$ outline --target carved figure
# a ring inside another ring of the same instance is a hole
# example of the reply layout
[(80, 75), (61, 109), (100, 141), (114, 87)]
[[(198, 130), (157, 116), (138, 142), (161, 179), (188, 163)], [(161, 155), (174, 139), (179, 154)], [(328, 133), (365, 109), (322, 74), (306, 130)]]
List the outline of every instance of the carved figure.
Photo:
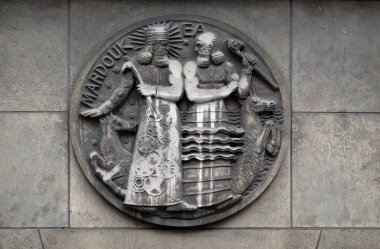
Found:
[(249, 187), (262, 168), (265, 154), (265, 149), (273, 156), (277, 155), (280, 145), (281, 130), (272, 120), (265, 121), (264, 126), (259, 117), (259, 113), (264, 112), (274, 112), (276, 107), (275, 102), (261, 99), (255, 96), (251, 95), (244, 102), (242, 110), (242, 121), (244, 128), (248, 131), (245, 135), (245, 140), (243, 148), (244, 153), (243, 153), (241, 161), (237, 166), (236, 172), (236, 176), (234, 176), (234, 191), (241, 194)]
[(136, 142), (134, 147), (131, 166), (125, 200), (125, 204), (140, 206), (168, 206), (181, 203), (182, 195), (182, 187), (177, 183), (182, 181), (180, 167), (181, 163), (180, 152), (181, 148), (179, 131), (180, 127), (178, 110), (175, 102), (181, 98), (183, 91), (182, 66), (178, 61), (169, 59), (167, 52), (169, 31), (165, 25), (152, 25), (145, 29), (146, 47), (136, 55), (136, 62), (128, 61), (122, 66), (123, 78), (121, 84), (111, 95), (107, 100), (98, 107), (80, 112), (83, 116), (96, 117), (109, 113), (126, 99), (136, 79), (137, 87), (144, 100), (140, 109), (140, 119)]
[(100, 150), (101, 156), (98, 152), (94, 151), (90, 153), (90, 159), (95, 170), (95, 171), (110, 188), (116, 193), (120, 195), (122, 193), (121, 189), (113, 182), (116, 178), (123, 178), (123, 181), (121, 185), (127, 186), (127, 181), (132, 158), (132, 153), (124, 148), (120, 140), (120, 136), (119, 132), (136, 132), (137, 124), (133, 122), (129, 122), (111, 113), (111, 114), (100, 119), (102, 134), (100, 145)]
[(80, 83), (73, 93), (71, 116), (71, 127), (73, 147), (83, 170), (96, 189), (122, 211), (136, 217), (153, 223), (174, 226), (191, 226), (204, 224), (219, 220), (244, 207), (268, 186), (283, 159), (284, 151), (279, 153), (281, 145), (285, 145), (283, 139), (288, 139), (287, 126), (288, 102), (282, 91), (283, 82), (273, 64), (255, 43), (246, 43), (235, 38), (240, 35), (231, 28), (207, 23), (205, 18), (187, 16), (183, 19), (177, 16), (173, 19), (166, 17), (147, 21), (138, 26), (130, 26), (110, 40), (99, 52), (96, 59), (88, 65), (78, 79)]
[[(245, 51), (245, 43), (237, 39), (228, 39), (227, 42), (227, 46), (229, 50), (240, 58), (242, 59), (242, 64), (244, 68), (241, 70), (248, 75), (251, 75), (252, 72), (254, 72), (262, 78), (263, 78), (265, 82), (269, 84), (269, 85), (273, 90), (277, 90), (278, 86), (275, 80), (271, 74), (265, 70), (265, 66), (256, 59), (254, 55)], [(249, 88), (245, 88), (244, 95), (248, 94)], [(250, 76), (248, 80), (247, 82), (251, 81), (250, 80)]]
[(218, 46), (216, 34), (210, 32), (206, 32), (199, 35), (196, 39), (196, 61), (189, 61), (184, 65), (185, 85), (186, 97), (193, 103), (188, 110), (185, 124), (182, 129), (183, 148), (182, 153), (183, 167), (185, 179), (183, 180), (184, 188), (184, 200), (199, 207), (206, 207), (222, 203), (228, 200), (234, 199), (231, 183), (232, 181), (231, 174), (233, 162), (237, 160), (237, 153), (242, 151), (241, 144), (232, 141), (241, 138), (244, 134), (244, 129), (231, 122), (228, 113), (224, 100), (232, 94), (239, 86), (239, 77), (234, 66), (226, 60), (225, 56)]
[(131, 71), (138, 82), (137, 88), (145, 100), (145, 104), (141, 106), (139, 127), (132, 159), (125, 204), (140, 206), (171, 206), (182, 202), (182, 185), (177, 183), (182, 182), (181, 161), (181, 147), (179, 130), (180, 126), (179, 113), (175, 102), (181, 98), (183, 93), (183, 80), (181, 76), (182, 66), (178, 61), (170, 59), (167, 54), (168, 39), (169, 35), (168, 28), (164, 25), (148, 26), (145, 31), (146, 47), (136, 55), (137, 63), (128, 62), (124, 64), (122, 71)]

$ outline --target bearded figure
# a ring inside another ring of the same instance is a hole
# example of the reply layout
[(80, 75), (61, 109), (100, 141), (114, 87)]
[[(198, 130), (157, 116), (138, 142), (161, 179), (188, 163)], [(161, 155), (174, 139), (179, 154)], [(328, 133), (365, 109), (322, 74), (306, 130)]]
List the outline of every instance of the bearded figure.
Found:
[(182, 67), (179, 61), (170, 59), (167, 52), (168, 48), (169, 31), (165, 25), (150, 25), (145, 30), (145, 48), (137, 54), (135, 61), (127, 61), (122, 68), (123, 77), (121, 84), (114, 91), (109, 98), (98, 107), (81, 112), (82, 116), (97, 117), (108, 114), (125, 101), (133, 86), (136, 85), (140, 94), (139, 117), (139, 126), (132, 154), (132, 160), (126, 190), (120, 190), (125, 198), (124, 203), (131, 206), (144, 206), (148, 207), (182, 205), (182, 185), (177, 183), (182, 182), (181, 161), (180, 120), (176, 102), (183, 96), (183, 88)]
[(179, 132), (180, 126), (179, 114), (176, 103), (183, 95), (183, 80), (181, 76), (182, 66), (178, 61), (169, 59), (167, 50), (169, 33), (165, 25), (147, 26), (145, 33), (146, 47), (136, 55), (136, 63), (128, 62), (123, 66), (123, 71), (131, 71), (138, 83), (137, 87), (142, 96), (143, 100), (140, 111), (140, 121), (134, 149), (129, 177), (125, 204), (140, 206), (169, 206), (181, 203), (182, 199), (182, 186), (177, 182), (181, 182), (181, 144)]
[(192, 103), (187, 113), (185, 124), (182, 128), (182, 153), (183, 167), (184, 201), (199, 207), (206, 207), (233, 201), (240, 198), (233, 195), (231, 173), (231, 168), (237, 159), (236, 153), (242, 150), (241, 142), (245, 131), (229, 120), (229, 113), (225, 104), (225, 99), (238, 89), (240, 79), (233, 64), (227, 61), (224, 54), (219, 48), (216, 35), (210, 32), (206, 32), (199, 35), (196, 39), (195, 52), (197, 56), (196, 61), (189, 61), (184, 65), (185, 85), (185, 90), (188, 100)]

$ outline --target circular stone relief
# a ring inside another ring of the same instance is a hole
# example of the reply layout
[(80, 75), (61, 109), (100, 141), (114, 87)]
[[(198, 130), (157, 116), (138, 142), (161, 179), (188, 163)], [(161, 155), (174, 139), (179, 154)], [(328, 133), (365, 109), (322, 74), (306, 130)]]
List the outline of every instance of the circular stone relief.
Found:
[(83, 70), (76, 84), (71, 101), (71, 137), (75, 153), (82, 169), (89, 181), (104, 198), (125, 213), (145, 221), (166, 226), (197, 226), (217, 221), (233, 214), (253, 202), (268, 186), (276, 174), (285, 156), (289, 139), (289, 104), (284, 82), (278, 70), (259, 46), (244, 34), (225, 24), (211, 19), (195, 16), (177, 15), (159, 17), (137, 23), (121, 31), (105, 43)]

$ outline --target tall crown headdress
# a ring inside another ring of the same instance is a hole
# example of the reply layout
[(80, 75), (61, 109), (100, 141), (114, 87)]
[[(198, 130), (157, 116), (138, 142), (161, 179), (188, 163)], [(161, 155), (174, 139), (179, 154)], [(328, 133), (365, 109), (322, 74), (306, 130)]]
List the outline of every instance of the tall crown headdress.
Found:
[(151, 44), (158, 41), (168, 41), (169, 39), (169, 31), (166, 25), (151, 25), (153, 26), (148, 26), (145, 31), (146, 44), (150, 45)]
[(164, 21), (160, 22), (153, 23), (135, 30), (131, 34), (127, 35), (130, 40), (130, 44), (132, 45), (133, 49), (138, 51), (142, 49), (146, 48), (147, 45), (151, 45), (157, 41), (167, 41), (168, 45), (168, 53), (170, 57), (178, 58), (181, 55), (185, 42), (179, 26), (170, 21)]

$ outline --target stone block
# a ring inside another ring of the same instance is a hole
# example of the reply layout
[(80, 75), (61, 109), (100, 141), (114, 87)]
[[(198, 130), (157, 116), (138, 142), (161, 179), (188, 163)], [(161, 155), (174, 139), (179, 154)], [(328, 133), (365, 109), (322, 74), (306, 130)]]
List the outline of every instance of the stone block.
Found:
[(310, 249), (314, 249), (316, 245), (319, 233), (317, 230), (293, 230), (295, 231), (287, 230), (200, 230), (196, 231), (188, 230), (119, 230), (115, 229), (111, 230), (83, 230), (79, 229), (71, 230), (43, 229), (41, 232), (46, 249), (64, 249), (68, 248), (95, 249), (101, 249), (106, 248), (110, 249), (123, 248), (145, 248), (168, 249), (194, 249), (205, 248), (210, 249), (233, 248), (237, 249), (244, 248), (277, 249), (292, 249), (297, 248)]
[(39, 237), (37, 230), (33, 229), (1, 229), (0, 232), (0, 248), (3, 249), (42, 249), (41, 243)]
[(380, 48), (379, 44), (380, 36), (380, 1), (294, 1), (293, 6), (293, 78), (293, 111), (308, 112), (340, 112), (344, 111), (355, 112), (380, 112), (380, 86), (379, 82), (380, 74)]
[(289, 77), (289, 28), (290, 23), (289, 10), (290, 6), (289, 1), (280, 0), (272, 1), (244, 1), (240, 0), (234, 1), (223, 0), (201, 1), (153, 1), (149, 0), (135, 1), (115, 1), (111, 2), (97, 1), (85, 1), (70, 1), (71, 31), (71, 59), (70, 63), (71, 73), (71, 82), (75, 81), (81, 68), (85, 65), (97, 49), (101, 47), (104, 42), (120, 30), (138, 21), (156, 16), (176, 14), (182, 14), (199, 15), (213, 18), (226, 23), (236, 28), (244, 33), (259, 44), (267, 53), (278, 66), (287, 82)]
[(294, 114), (293, 119), (293, 207), (294, 226), (309, 227), (380, 227), (380, 197), (379, 193), (380, 181), (380, 142), (378, 134), (380, 133), (380, 114)]
[(380, 248), (380, 230), (351, 230), (353, 229), (347, 230), (340, 230), (324, 229), (322, 232), (320, 241), (319, 245), (319, 249), (358, 249), (356, 248), (365, 249), (371, 249)]
[(134, 227), (141, 226), (147, 223), (143, 223), (123, 213), (102, 197), (91, 185), (86, 178), (79, 165), (72, 151), (71, 153), (70, 168), (70, 189), (70, 223), (71, 227)]
[[(225, 22), (237, 28), (249, 36), (261, 46), (277, 64), (287, 80), (289, 76), (288, 70), (289, 62), (289, 10), (290, 6), (288, 1), (274, 1), (270, 4), (265, 1), (248, 2), (244, 1), (233, 2), (229, 1), (210, 1), (206, 2), (198, 1), (189, 2), (163, 1), (159, 2), (145, 0), (128, 2), (118, 1), (110, 3), (99, 1), (70, 1), (71, 33), (71, 59), (70, 64), (72, 85), (83, 66), (87, 63), (97, 49), (108, 39), (120, 30), (138, 21), (155, 16), (179, 13), (201, 15), (217, 19)], [(85, 181), (82, 173), (72, 169), (73, 174), (72, 187), (71, 202), (72, 206), (71, 221), (71, 226), (135, 226), (136, 224), (127, 218), (123, 217), (121, 213), (108, 204), (92, 189), (88, 183), (78, 183)], [(246, 212), (252, 219), (245, 220), (244, 226), (270, 226), (281, 227), (289, 225), (289, 168), (285, 168), (281, 173), (278, 185), (272, 195), (260, 201), (260, 205), (251, 216), (252, 211)], [(237, 222), (227, 223), (221, 226), (240, 226)], [(275, 197), (276, 201), (270, 203), (270, 197)], [(93, 198), (93, 202), (84, 202), (89, 198)], [(96, 207), (98, 202), (103, 203), (102, 207)], [(269, 213), (276, 210), (276, 215)]]
[(46, 0), (42, 1), (0, 1), (0, 54), (0, 111), (61, 111), (66, 110), (67, 102), (67, 32), (68, 23), (67, 14), (67, 2), (63, 1)]
[(67, 182), (67, 120), (63, 114), (53, 113), (0, 113), (0, 166), (1, 170), (0, 179), (1, 184), (0, 199), (0, 227), (58, 227), (67, 226), (67, 195), (68, 191)]

